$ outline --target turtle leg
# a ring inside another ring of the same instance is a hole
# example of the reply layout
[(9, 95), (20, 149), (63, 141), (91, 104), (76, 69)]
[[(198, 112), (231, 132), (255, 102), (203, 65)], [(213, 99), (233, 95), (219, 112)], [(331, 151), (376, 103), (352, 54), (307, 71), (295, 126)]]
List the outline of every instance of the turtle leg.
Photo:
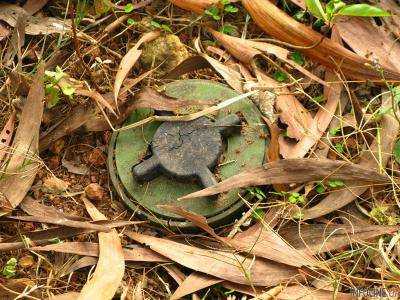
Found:
[(231, 114), (226, 116), (215, 121), (215, 125), (219, 130), (222, 136), (229, 136), (241, 123), (241, 121), (239, 117), (235, 114)]
[(197, 176), (200, 181), (200, 182), (205, 188), (213, 186), (217, 184), (218, 183), (213, 173), (205, 166), (203, 166), (198, 169), (196, 173)]
[(158, 159), (154, 156), (153, 156), (149, 158), (134, 166), (133, 165), (132, 171), (133, 175), (138, 182), (141, 182), (150, 181), (159, 176), (160, 164)]

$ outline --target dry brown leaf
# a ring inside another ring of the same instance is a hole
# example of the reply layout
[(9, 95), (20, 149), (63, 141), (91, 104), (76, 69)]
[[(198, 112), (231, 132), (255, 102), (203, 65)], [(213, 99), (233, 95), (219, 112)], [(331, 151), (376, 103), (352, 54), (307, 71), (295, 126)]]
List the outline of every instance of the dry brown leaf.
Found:
[(117, 73), (115, 77), (114, 86), (114, 95), (115, 103), (117, 103), (118, 95), (123, 82), (126, 77), (133, 66), (134, 66), (141, 54), (141, 50), (138, 49), (142, 44), (153, 40), (157, 38), (161, 33), (157, 31), (150, 31), (152, 32), (145, 33), (138, 41), (125, 55), (120, 62), (119, 67)]
[[(325, 82), (332, 82), (329, 86), (325, 86), (323, 95), (326, 102), (324, 106), (320, 107), (308, 129), (307, 133), (302, 137), (300, 141), (294, 144), (289, 142), (282, 136), (279, 137), (280, 153), (285, 158), (300, 158), (305, 157), (309, 150), (318, 142), (329, 126), (334, 115), (338, 104), (339, 103), (343, 85), (340, 81), (339, 77), (331, 71), (327, 70), (325, 76)], [(333, 30), (332, 37), (335, 41), (339, 39), (335, 30)]]
[[(59, 244), (52, 244), (45, 246), (32, 247), (31, 249), (35, 251), (52, 251), (62, 253), (66, 253), (80, 255), (84, 256), (99, 257), (99, 244), (95, 243), (85, 242), (64, 242)], [(134, 247), (136, 248), (131, 249), (123, 248), (123, 254), (125, 261), (151, 262), (170, 262), (168, 259), (162, 256), (147, 248), (139, 246)]]
[(10, 30), (4, 25), (2, 24), (0, 24), (0, 42), (11, 34)]
[[(30, 241), (29, 246), (35, 246), (39, 245), (48, 244), (52, 240), (58, 238), (60, 239), (72, 237), (77, 235), (91, 233), (95, 232), (94, 230), (82, 229), (83, 228), (60, 227), (57, 227), (44, 230), (35, 231), (31, 232), (21, 232), (18, 236), (6, 239), (0, 245), (0, 251), (6, 251), (22, 249), (27, 247), (27, 241)], [(118, 227), (123, 227), (135, 224), (143, 223), (142, 222), (122, 221), (97, 221), (93, 223), (96, 224), (106, 226), (110, 229)]]
[(243, 85), (242, 78), (241, 74), (232, 68), (226, 65), (225, 65), (211, 57), (201, 51), (200, 43), (200, 39), (198, 37), (194, 42), (196, 50), (197, 50), (198, 54), (204, 58), (212, 67), (216, 72), (222, 76), (229, 86), (238, 92), (241, 93), (243, 92)]
[(308, 300), (333, 300), (331, 299), (340, 300), (354, 300), (359, 299), (354, 295), (338, 292), (334, 292), (330, 291), (311, 288), (304, 286), (296, 285), (294, 286), (285, 287), (281, 293), (279, 293), (275, 299), (282, 300), (291, 300), (295, 299)]
[(170, 72), (163, 76), (163, 78), (168, 79), (177, 79), (179, 76), (201, 69), (212, 67), (208, 61), (202, 56), (200, 55), (195, 55), (197, 56), (192, 56), (188, 58), (183, 61), (177, 66), (172, 70)]
[(327, 83), (316, 76), (289, 58), (290, 52), (288, 50), (275, 45), (263, 42), (259, 42), (251, 41), (227, 35), (215, 30), (208, 29), (219, 42), (235, 57), (240, 61), (246, 64), (250, 64), (256, 56), (258, 56), (263, 52), (270, 55), (273, 55), (285, 62), (313, 80), (324, 85), (327, 85)]
[(22, 299), (21, 294), (26, 293), (25, 299), (31, 299), (29, 297), (34, 297), (32, 299), (39, 299), (40, 295), (39, 291), (36, 288), (29, 293), (26, 292), (36, 285), (31, 279), (25, 278), (19, 278), (17, 279), (3, 279), (0, 283), (0, 299), (7, 300)]
[[(339, 69), (347, 76), (355, 79), (366, 80), (382, 80), (381, 75), (377, 71), (370, 67), (371, 63), (370, 61), (348, 50), (339, 44), (325, 37), (303, 24), (298, 22), (281, 10), (271, 2), (267, 0), (242, 0), (242, 3), (253, 19), (266, 33), (278, 39), (296, 46), (309, 47), (301, 51), (309, 57), (334, 70)], [(399, 80), (400, 74), (395, 70), (389, 69), (385, 69), (384, 72), (386, 80)]]
[(312, 254), (318, 254), (329, 251), (340, 249), (355, 242), (364, 242), (384, 234), (390, 234), (396, 232), (399, 228), (395, 226), (365, 225), (361, 226), (357, 225), (316, 224), (304, 225), (299, 226), (291, 226), (282, 228), (279, 232), (285, 240), (297, 249)]
[(8, 147), (10, 146), (14, 130), (16, 113), (14, 110), (10, 116), (7, 122), (0, 133), (0, 170), (1, 168), (1, 164), (6, 155), (8, 151)]
[(67, 292), (69, 293), (62, 294), (51, 296), (47, 299), (50, 300), (74, 300), (78, 299), (78, 298), (80, 294), (77, 292)]
[(12, 147), (11, 156), (4, 171), (5, 175), (0, 180), (0, 194), (3, 194), (10, 203), (13, 208), (17, 207), (23, 199), (30, 188), (33, 182), (40, 165), (39, 158), (34, 157), (38, 151), (39, 132), (43, 111), (44, 90), (42, 82), (43, 74), (43, 69), (40, 66), (31, 87), (25, 104), (22, 110), (19, 125), (17, 129)]
[(71, 29), (71, 24), (70, 20), (61, 20), (54, 18), (50, 17), (30, 16), (23, 8), (18, 6), (14, 4), (0, 4), (0, 20), (1, 20), (9, 24), (10, 26), (15, 27), (17, 23), (18, 16), (26, 15), (26, 24), (25, 33), (28, 35), (46, 35), (55, 33), (59, 33), (61, 34), (69, 32)]
[(400, 36), (400, 8), (398, 4), (395, 0), (381, 0), (377, 5), (381, 7), (383, 9), (390, 12), (392, 16), (383, 18), (380, 19), (386, 24), (386, 26), (392, 34), (394, 34), (398, 39)]
[[(380, 134), (372, 143), (369, 150), (363, 152), (359, 166), (360, 167), (370, 170), (376, 170), (380, 173), (385, 167), (392, 152), (393, 148), (399, 129), (399, 124), (396, 119), (392, 114), (384, 114), (380, 123)], [(313, 219), (337, 210), (350, 203), (365, 192), (369, 188), (362, 185), (358, 187), (350, 187), (346, 189), (332, 192), (320, 202), (316, 205), (302, 211), (302, 219)], [(389, 96), (384, 101), (381, 107), (383, 109), (391, 106), (391, 97)]]
[(313, 258), (298, 251), (288, 244), (275, 232), (265, 224), (260, 231), (249, 234), (242, 233), (241, 238), (235, 237), (231, 239), (218, 236), (208, 224), (206, 218), (188, 211), (181, 207), (166, 205), (162, 205), (163, 208), (182, 217), (183, 217), (192, 222), (193, 224), (207, 232), (219, 241), (241, 252), (245, 252), (277, 262), (297, 267), (317, 265), (317, 261)]
[(185, 9), (200, 14), (204, 12), (204, 10), (211, 6), (219, 3), (219, 0), (170, 0), (170, 2), (179, 7), (183, 9)]
[(287, 130), (287, 136), (293, 138), (300, 139), (307, 134), (312, 123), (313, 119), (311, 115), (297, 99), (287, 88), (268, 76), (264, 73), (258, 69), (255, 70), (259, 83), (266, 87), (271, 87), (277, 95), (275, 102), (275, 106), (280, 118), (282, 122), (288, 125)]
[[(112, 299), (118, 288), (122, 280), (124, 274), (125, 266), (123, 251), (120, 239), (116, 230), (112, 229), (111, 231), (106, 233), (102, 232), (98, 233), (99, 245), (99, 260), (92, 277), (83, 287), (78, 298), (80, 300), (86, 299), (89, 300), (94, 299), (105, 300)], [(87, 200), (83, 199), (87, 210), (92, 219), (96, 221), (101, 220), (108, 220), (101, 212), (100, 213), (94, 205)]]
[(99, 105), (106, 107), (112, 114), (116, 116), (117, 115), (114, 110), (113, 106), (98, 92), (96, 91), (92, 91), (84, 89), (76, 89), (75, 92), (76, 95), (79, 95), (91, 98)]
[(214, 285), (223, 281), (223, 280), (215, 277), (209, 276), (209, 275), (197, 272), (193, 272), (182, 282), (171, 297), (170, 300), (176, 300), (184, 297), (184, 296), (192, 294), (207, 287)]
[(179, 198), (180, 200), (200, 197), (218, 194), (236, 188), (272, 184), (303, 183), (328, 179), (334, 179), (354, 181), (356, 180), (364, 182), (375, 183), (389, 183), (389, 178), (367, 167), (343, 161), (337, 161), (325, 159), (286, 159), (279, 161), (268, 163), (261, 167), (252, 169), (233, 176), (213, 186)]
[(168, 240), (126, 231), (126, 235), (136, 241), (147, 245), (153, 250), (162, 255), (188, 268), (220, 278), (234, 282), (248, 285), (263, 286), (271, 286), (282, 283), (299, 275), (298, 269), (258, 258), (247, 258), (241, 255), (227, 252), (208, 250), (182, 244)]
[(400, 72), (399, 59), (400, 61), (400, 44), (381, 28), (373, 24), (373, 20), (366, 18), (356, 18), (353, 17), (349, 18), (342, 18), (337, 21), (336, 25), (342, 38), (357, 54), (370, 60), (375, 60), (384, 67)]
[(24, 4), (22, 8), (30, 15), (32, 15), (39, 11), (40, 10), (46, 5), (49, 0), (27, 0), (25, 4)]

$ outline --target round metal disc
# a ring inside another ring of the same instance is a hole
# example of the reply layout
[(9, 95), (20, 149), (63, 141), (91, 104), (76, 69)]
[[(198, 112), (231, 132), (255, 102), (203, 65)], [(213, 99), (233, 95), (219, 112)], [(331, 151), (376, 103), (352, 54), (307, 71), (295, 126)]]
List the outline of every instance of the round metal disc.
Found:
[[(165, 225), (188, 227), (192, 226), (179, 217), (163, 209), (158, 205), (167, 204), (177, 205), (195, 213), (205, 216), (210, 224), (221, 223), (239, 210), (244, 205), (238, 194), (238, 190), (233, 190), (215, 197), (191, 199), (177, 202), (177, 198), (202, 188), (197, 182), (181, 182), (171, 179), (166, 176), (160, 176), (149, 182), (143, 183), (136, 182), (131, 172), (132, 166), (136, 165), (149, 155), (149, 144), (161, 123), (154, 122), (140, 127), (113, 134), (109, 149), (109, 170), (114, 187), (127, 205), (132, 209), (144, 215), (153, 221)], [(240, 134), (234, 134), (226, 138), (225, 148), (215, 168), (215, 176), (220, 181), (237, 174), (244, 170), (257, 167), (263, 164), (267, 144), (266, 135), (266, 127), (262, 121), (260, 112), (250, 99), (243, 99), (218, 112), (218, 118), (222, 118), (230, 114), (240, 113), (246, 122), (242, 126)], [(165, 94), (178, 99), (212, 101), (219, 102), (237, 96), (236, 92), (224, 85), (210, 81), (202, 80), (182, 80), (167, 84), (164, 88)], [(126, 121), (125, 125), (132, 124), (153, 114), (153, 110), (141, 109), (134, 112)]]

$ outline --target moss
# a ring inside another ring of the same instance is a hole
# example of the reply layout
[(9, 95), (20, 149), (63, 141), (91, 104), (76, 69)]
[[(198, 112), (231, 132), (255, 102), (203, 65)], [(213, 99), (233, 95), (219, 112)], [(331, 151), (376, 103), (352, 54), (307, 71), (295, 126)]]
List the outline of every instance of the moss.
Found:
[(160, 66), (157, 70), (159, 74), (164, 74), (170, 71), (174, 68), (180, 63), (184, 60), (190, 56), (185, 46), (176, 35), (170, 34), (166, 34), (168, 35), (161, 36), (153, 41), (148, 43), (144, 45), (143, 50), (141, 57), (141, 63), (146, 69), (150, 69), (155, 67)]

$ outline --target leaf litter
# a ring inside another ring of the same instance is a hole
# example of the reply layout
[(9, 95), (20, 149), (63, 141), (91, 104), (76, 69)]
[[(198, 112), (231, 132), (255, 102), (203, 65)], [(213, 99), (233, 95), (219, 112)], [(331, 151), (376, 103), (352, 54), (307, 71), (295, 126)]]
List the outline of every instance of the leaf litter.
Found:
[[(397, 85), (399, 80), (398, 4), (394, 1), (382, 1), (376, 5), (392, 13), (389, 17), (371, 18), (341, 17), (320, 25), (315, 17), (329, 7), (323, 3), (317, 11), (306, 6), (317, 2), (296, 0), (286, 6), (264, 0), (246, 1), (189, 0), (122, 2), (95, 0), (93, 9), (81, 3), (69, 6), (51, 1), (28, 1), (21, 7), (16, 4), (0, 4), (0, 45), (5, 54), (0, 72), (0, 122), (2, 130), (0, 134), (0, 202), (1, 208), (0, 233), (1, 269), (11, 257), (17, 260), (15, 278), (0, 280), (0, 295), (38, 299), (110, 299), (114, 297), (141, 299), (155, 293), (154, 297), (178, 299), (185, 296), (221, 298), (246, 295), (261, 299), (354, 299), (354, 291), (367, 288), (374, 291), (384, 287), (389, 291), (398, 284), (398, 246), (399, 202), (397, 198), (399, 168), (395, 149), (399, 128)], [(149, 122), (186, 121), (210, 115), (246, 98), (257, 105), (271, 131), (264, 166), (244, 171), (213, 186), (190, 194), (163, 208), (202, 229), (201, 235), (190, 235), (155, 227), (124, 208), (109, 185), (105, 160), (96, 159), (93, 148), (104, 154), (112, 133), (141, 127)], [(224, 193), (237, 188), (248, 211), (226, 226), (211, 228), (206, 218), (178, 206), (188, 198)], [(240, 95), (220, 101), (187, 101), (167, 96), (161, 88), (167, 81), (184, 78), (201, 78), (226, 83)], [(191, 55), (162, 77), (157, 69), (170, 62), (171, 56), (156, 57), (161, 65), (142, 63), (152, 41), (172, 34)], [(155, 115), (127, 127), (121, 125), (136, 108), (170, 112), (159, 116)], [(62, 80), (51, 83), (42, 74), (58, 68), (64, 73)], [(102, 189), (101, 195), (88, 202), (86, 187), (94, 183)], [(363, 215), (368, 222), (358, 224), (352, 214)], [(33, 262), (31, 269), (21, 262), (27, 254)], [(55, 188), (46, 190), (50, 178)]]

